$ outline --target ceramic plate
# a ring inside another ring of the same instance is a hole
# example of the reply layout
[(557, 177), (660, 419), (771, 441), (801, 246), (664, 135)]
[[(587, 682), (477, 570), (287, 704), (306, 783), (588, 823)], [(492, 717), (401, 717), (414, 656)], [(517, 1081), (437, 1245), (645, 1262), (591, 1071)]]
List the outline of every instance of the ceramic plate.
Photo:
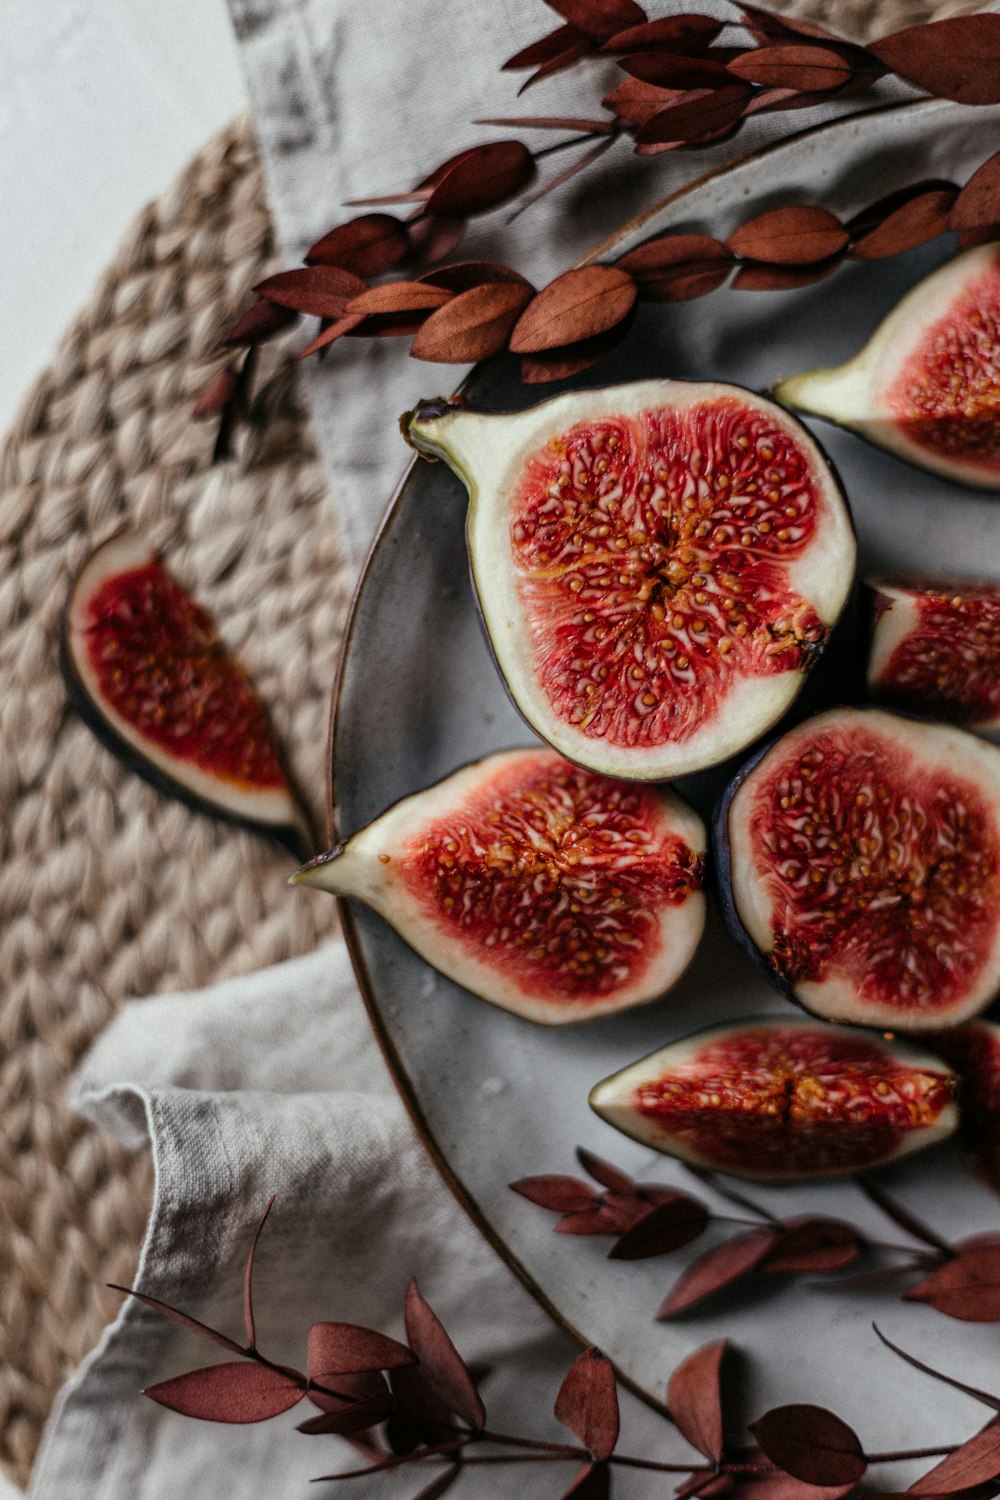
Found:
[[(608, 1240), (554, 1235), (554, 1217), (509, 1191), (508, 1183), (526, 1174), (575, 1172), (574, 1148), (581, 1143), (642, 1177), (692, 1186), (681, 1167), (621, 1136), (590, 1113), (586, 1098), (592, 1083), (669, 1040), (710, 1023), (784, 1007), (713, 920), (681, 986), (659, 1004), (580, 1027), (545, 1031), (477, 1000), (435, 974), (367, 908), (345, 910), (349, 945), (372, 1020), (404, 1096), (445, 1175), (484, 1232), (551, 1313), (583, 1340), (603, 1347), (628, 1382), (655, 1403), (678, 1357), (724, 1332), (744, 1349), (751, 1407), (801, 1398), (827, 1405), (869, 1433), (872, 1390), (886, 1393), (878, 1430), (879, 1446), (934, 1444), (971, 1430), (968, 1400), (919, 1376), (879, 1346), (869, 1328), (874, 1318), (903, 1345), (937, 1351), (968, 1382), (994, 1381), (996, 1329), (958, 1325), (889, 1291), (855, 1290), (785, 1278), (676, 1325), (654, 1322), (654, 1313), (688, 1256), (708, 1247), (707, 1236), (686, 1252), (635, 1264), (608, 1261)], [(349, 835), (391, 803), (487, 752), (533, 741), (503, 692), (477, 621), (464, 547), (465, 490), (444, 465), (420, 462), (410, 470), (383, 523), (354, 606), (334, 716), (332, 789), (337, 829)], [(716, 292), (696, 302), (645, 309), (615, 356), (569, 385), (606, 384), (649, 375), (722, 379), (764, 390), (778, 377), (849, 357), (903, 292), (947, 253), (937, 242), (885, 263), (847, 263), (823, 283), (791, 293)], [(926, 102), (878, 111), (811, 131), (717, 173), (663, 203), (597, 253), (606, 259), (667, 228), (724, 235), (780, 194), (821, 202), (846, 217), (899, 185), (937, 176), (962, 181), (1000, 142), (1000, 111)], [(857, 522), (863, 571), (925, 568), (1000, 574), (997, 501), (920, 473), (827, 425), (814, 428), (841, 472)], [(958, 1150), (947, 1146), (883, 1174), (888, 1187), (952, 1236), (996, 1225), (996, 1201), (960, 1170)], [(756, 1192), (779, 1212), (839, 1213), (899, 1241), (851, 1183)], [(512, 359), (479, 367), (466, 387), (470, 400), (495, 408), (519, 408), (567, 387), (522, 387)], [(813, 678), (809, 707), (838, 700), (843, 657), (831, 651)], [(720, 780), (708, 774), (680, 787), (706, 813)]]

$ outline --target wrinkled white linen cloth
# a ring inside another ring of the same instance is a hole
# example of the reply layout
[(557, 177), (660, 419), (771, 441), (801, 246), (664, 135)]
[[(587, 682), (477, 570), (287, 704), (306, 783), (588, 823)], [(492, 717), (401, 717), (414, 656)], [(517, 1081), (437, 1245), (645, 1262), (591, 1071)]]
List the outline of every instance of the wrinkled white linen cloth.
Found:
[[(242, 1263), (257, 1219), (270, 1193), (279, 1194), (261, 1246), (257, 1279), (261, 1344), (278, 1361), (301, 1364), (308, 1323), (322, 1319), (363, 1322), (399, 1336), (406, 1280), (414, 1274), (467, 1356), (496, 1366), (485, 1393), (506, 1429), (561, 1436), (549, 1413), (561, 1375), (575, 1352), (483, 1241), (443, 1185), (399, 1103), (364, 1016), (342, 944), (201, 993), (149, 998), (128, 1005), (94, 1047), (76, 1081), (75, 1102), (88, 1118), (128, 1142), (148, 1142), (156, 1168), (155, 1197), (137, 1278), (139, 1287), (239, 1336)], [(492, 135), (468, 123), (474, 115), (590, 113), (600, 82), (579, 71), (552, 80), (518, 102), (515, 80), (497, 70), (501, 60), (557, 23), (539, 0), (472, 0), (462, 5), (413, 0), (230, 0), (251, 89), (278, 234), (289, 263), (345, 212), (344, 199), (406, 188), (451, 152)], [(352, 1465), (353, 1451), (338, 1438), (304, 1438), (292, 1431), (305, 1407), (258, 1427), (233, 1427), (189, 1421), (141, 1398), (142, 1386), (226, 1356), (130, 1301), (65, 1388), (52, 1413), (29, 1493), (37, 1500), (149, 1500), (306, 1495), (309, 1477)], [(313, 420), (352, 559), (358, 564), (405, 460), (394, 426), (397, 413), (421, 397), (454, 388), (461, 369), (419, 366), (388, 340), (339, 344), (325, 364), (304, 367)], [(639, 162), (622, 142), (581, 180), (504, 227), (502, 213), (474, 228), (460, 254), (503, 258), (540, 284), (576, 259), (630, 214), (721, 162), (833, 111), (756, 118), (733, 143)], [(455, 1492), (465, 1497), (557, 1495), (561, 1476), (544, 1467), (467, 1471)], [(413, 1496), (430, 1474), (355, 1481), (337, 1494)], [(632, 1403), (626, 1422), (638, 1448), (655, 1446), (657, 1421)], [(617, 1496), (650, 1494), (648, 1475), (615, 1479)], [(700, 0), (686, 8), (732, 16), (730, 8)]]

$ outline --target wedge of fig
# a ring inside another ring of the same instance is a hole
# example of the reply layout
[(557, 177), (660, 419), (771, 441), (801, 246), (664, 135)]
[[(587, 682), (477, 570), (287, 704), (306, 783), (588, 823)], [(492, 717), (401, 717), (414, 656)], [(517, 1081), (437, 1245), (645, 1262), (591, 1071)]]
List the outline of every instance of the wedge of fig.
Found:
[(955, 1129), (959, 1115), (953, 1100), (955, 1080), (943, 1062), (909, 1046), (851, 1029), (806, 1020), (761, 1018), (714, 1028), (673, 1042), (598, 1084), (589, 1095), (592, 1108), (614, 1127), (656, 1149), (693, 1164), (760, 1180), (787, 1180), (836, 1176), (866, 1170), (943, 1139)]
[(743, 769), (724, 798), (717, 820), (718, 870), (724, 913), (736, 936), (761, 957), (765, 973), (806, 1009), (831, 1020), (911, 1031), (951, 1027), (981, 1011), (1000, 987), (1000, 750), (953, 726), (922, 722), (874, 709), (841, 708), (814, 717), (775, 742)]
[(910, 462), (969, 486), (1000, 489), (1000, 245), (989, 244), (964, 252), (923, 280), (896, 305), (857, 355), (840, 367), (812, 371), (780, 382), (773, 391), (780, 402), (854, 430), (869, 441)]
[(1000, 1193), (1000, 1024), (980, 1019), (932, 1037), (929, 1042), (959, 1077), (960, 1134), (965, 1145), (971, 1168), (996, 1191)]
[(867, 673), (869, 692), (874, 699), (894, 708), (958, 724), (992, 738), (1000, 733), (1000, 584), (961, 578), (874, 578), (867, 583), (873, 598), (873, 626)]
[(432, 788), (402, 800), (345, 842), (305, 866), (292, 880), (358, 898), (380, 913), (421, 956), (455, 982), (492, 1003), (542, 1024), (562, 1024), (604, 1015), (658, 997), (674, 983), (691, 959), (703, 929), (705, 904), (701, 889), (706, 832), (698, 816), (672, 793), (609, 779), (571, 764), (549, 749), (538, 747), (498, 753), (462, 768)]
[(561, 395), (520, 413), (491, 413), (445, 402), (422, 403), (404, 419), (404, 431), (419, 451), (446, 459), (471, 491), (467, 533), (472, 572), (485, 628), (510, 695), (530, 726), (569, 759), (609, 775), (642, 780), (672, 779), (717, 763), (750, 743), (785, 712), (828, 638), (852, 585), (855, 549), (849, 516), (834, 473), (806, 430), (770, 401), (723, 384), (647, 381), (619, 387)]
[(308, 820), (291, 786), (268, 715), (245, 671), (227, 652), (208, 613), (186, 594), (142, 538), (122, 531), (91, 554), (72, 587), (61, 621), (60, 660), (69, 695), (83, 718), (104, 744), (155, 787), (214, 815), (276, 838), (301, 860), (311, 847)]

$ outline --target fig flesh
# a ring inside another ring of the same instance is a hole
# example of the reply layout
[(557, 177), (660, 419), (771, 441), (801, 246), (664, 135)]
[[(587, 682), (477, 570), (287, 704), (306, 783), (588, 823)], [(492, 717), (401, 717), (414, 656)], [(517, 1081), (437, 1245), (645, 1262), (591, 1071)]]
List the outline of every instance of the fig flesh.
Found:
[(362, 900), (383, 916), (422, 957), (452, 980), (492, 1003), (542, 1024), (562, 1024), (600, 1016), (654, 999), (675, 983), (693, 955), (704, 925), (705, 901), (701, 890), (706, 833), (699, 817), (671, 792), (614, 781), (573, 765), (545, 747), (500, 752), (461, 769), (433, 787), (400, 801), (355, 835), (304, 867), (292, 880)]
[(759, 955), (770, 978), (808, 1010), (831, 1020), (910, 1031), (945, 1029), (980, 1012), (1000, 987), (1000, 750), (952, 726), (921, 722), (874, 709), (842, 708), (818, 715), (779, 739), (742, 770), (724, 799), (717, 820), (719, 878), (724, 912), (735, 936)]
[(856, 550), (850, 520), (836, 477), (809, 433), (772, 402), (730, 385), (646, 380), (609, 389), (565, 394), (518, 413), (490, 413), (445, 402), (423, 403), (404, 419), (404, 430), (418, 451), (447, 460), (471, 492), (467, 534), (472, 573), (487, 636), (512, 699), (530, 725), (567, 758), (605, 774), (637, 780), (671, 779), (713, 765), (747, 745), (785, 712), (824, 645), (851, 588)]
[(868, 689), (873, 698), (892, 707), (958, 724), (992, 738), (1000, 734), (1000, 589), (997, 583), (964, 579), (879, 578), (868, 583), (874, 599), (872, 636), (867, 672)]
[(142, 538), (122, 531), (92, 553), (74, 583), (61, 619), (60, 660), (69, 694), (82, 717), (108, 748), (156, 787), (204, 811), (276, 838), (301, 860), (310, 848), (308, 820), (291, 786), (267, 712), (245, 671), (227, 652), (208, 613), (185, 593)]
[(855, 357), (839, 367), (812, 371), (780, 382), (774, 389), (774, 396), (786, 405), (844, 426), (901, 458), (966, 485), (1000, 489), (1000, 245), (990, 244), (966, 251), (924, 279), (898, 303)]
[(836, 1176), (869, 1169), (947, 1137), (957, 1125), (953, 1078), (944, 1063), (915, 1049), (862, 1032), (809, 1020), (763, 1018), (710, 1029), (676, 1041), (599, 1083), (590, 1094), (591, 1107), (610, 1124), (654, 1148), (695, 1165), (766, 1181)]
[(995, 1191), (1000, 1192), (1000, 1026), (987, 1020), (976, 1020), (934, 1037), (930, 1043), (959, 1077), (960, 1132), (968, 1153), (970, 1165)]

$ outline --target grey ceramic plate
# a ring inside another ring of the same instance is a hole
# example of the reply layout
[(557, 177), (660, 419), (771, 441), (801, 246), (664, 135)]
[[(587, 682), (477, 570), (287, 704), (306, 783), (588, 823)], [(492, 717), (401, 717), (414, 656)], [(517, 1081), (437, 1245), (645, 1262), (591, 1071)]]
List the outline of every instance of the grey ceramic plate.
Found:
[[(545, 1031), (482, 1003), (435, 974), (368, 910), (354, 907), (343, 914), (358, 979), (395, 1077), (443, 1172), (482, 1229), (549, 1310), (582, 1339), (605, 1349), (626, 1379), (653, 1402), (662, 1399), (667, 1375), (680, 1355), (724, 1331), (746, 1351), (752, 1405), (801, 1398), (827, 1404), (870, 1433), (871, 1389), (898, 1391), (878, 1420), (880, 1446), (945, 1441), (969, 1429), (968, 1401), (941, 1387), (933, 1388), (878, 1345), (868, 1326), (874, 1317), (905, 1345), (936, 1346), (965, 1380), (986, 1383), (995, 1355), (995, 1330), (957, 1325), (889, 1294), (782, 1283), (680, 1324), (657, 1324), (652, 1317), (687, 1253), (629, 1265), (606, 1260), (607, 1241), (554, 1235), (554, 1219), (506, 1186), (523, 1174), (572, 1172), (578, 1143), (659, 1181), (686, 1181), (682, 1169), (619, 1135), (590, 1114), (586, 1094), (595, 1081), (671, 1038), (712, 1022), (782, 1006), (714, 922), (694, 964), (677, 991), (653, 1006), (578, 1028)], [(505, 697), (479, 629), (464, 555), (464, 490), (444, 465), (417, 462), (394, 499), (374, 548), (352, 614), (333, 728), (333, 798), (338, 831), (349, 834), (398, 798), (433, 782), (467, 760), (532, 738)], [(827, 282), (791, 293), (717, 292), (697, 302), (643, 310), (621, 351), (575, 384), (607, 384), (646, 375), (725, 379), (763, 390), (781, 376), (848, 357), (899, 295), (945, 254), (937, 243), (886, 263), (844, 265)], [(1000, 111), (923, 103), (880, 111), (815, 130), (714, 175), (661, 205), (598, 253), (619, 253), (667, 227), (725, 235), (753, 211), (769, 206), (768, 184), (848, 215), (895, 187), (928, 177), (964, 178), (1000, 141)], [(840, 469), (857, 519), (863, 569), (941, 567), (978, 574), (1000, 566), (996, 501), (923, 475), (819, 423), (815, 429)], [(957, 1152), (948, 1148), (888, 1172), (887, 1184), (951, 1235), (996, 1223), (995, 1200), (961, 1174)], [(851, 1184), (790, 1188), (759, 1195), (785, 1213), (817, 1209), (886, 1228)], [(564, 387), (524, 388), (511, 360), (478, 368), (466, 388), (470, 399), (495, 408), (521, 407)], [(850, 644), (844, 641), (815, 675), (810, 706), (839, 698)], [(707, 775), (686, 788), (704, 812), (720, 779)], [(388, 442), (396, 413), (385, 413)]]

